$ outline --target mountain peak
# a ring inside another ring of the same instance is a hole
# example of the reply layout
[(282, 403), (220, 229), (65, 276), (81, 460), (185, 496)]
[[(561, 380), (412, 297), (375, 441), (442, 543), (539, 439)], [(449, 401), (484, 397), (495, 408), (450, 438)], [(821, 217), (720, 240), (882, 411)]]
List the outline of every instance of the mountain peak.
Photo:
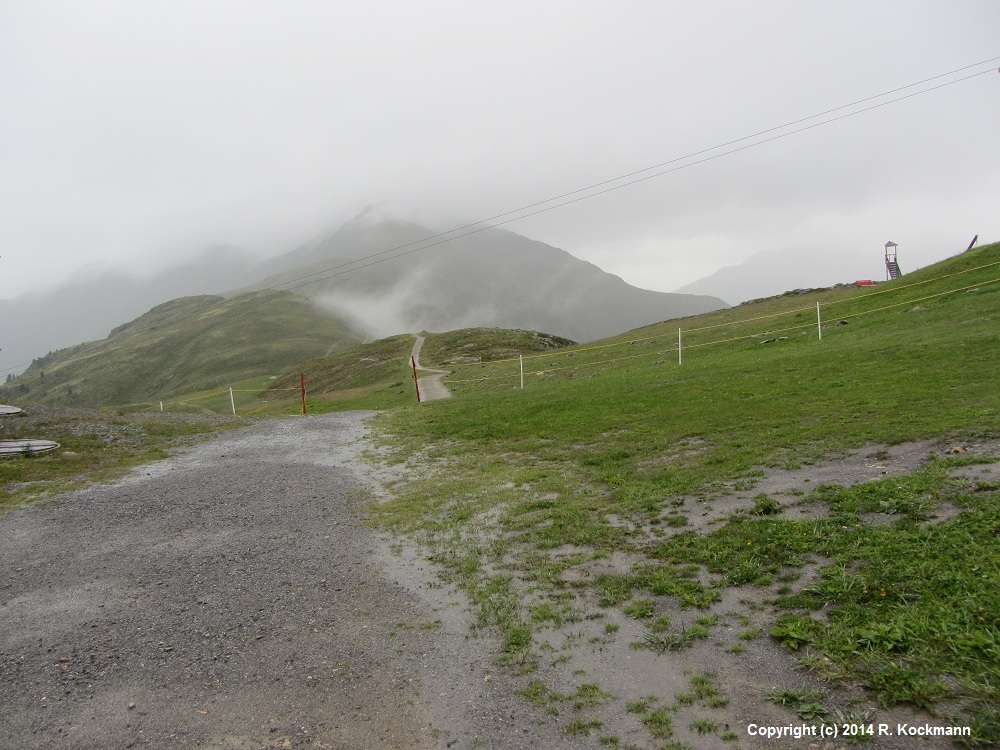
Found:
[[(671, 318), (694, 314), (728, 306), (719, 299), (704, 296), (669, 294), (636, 288), (565, 251), (503, 229), (493, 228), (435, 240), (433, 230), (403, 219), (383, 206), (370, 206), (336, 231), (267, 264), (270, 275), (257, 286), (287, 287), (314, 299), (317, 303), (379, 338), (415, 330), (441, 331), (477, 327), (541, 330), (577, 341), (589, 341)], [(367, 263), (351, 264), (360, 259), (370, 259)]]

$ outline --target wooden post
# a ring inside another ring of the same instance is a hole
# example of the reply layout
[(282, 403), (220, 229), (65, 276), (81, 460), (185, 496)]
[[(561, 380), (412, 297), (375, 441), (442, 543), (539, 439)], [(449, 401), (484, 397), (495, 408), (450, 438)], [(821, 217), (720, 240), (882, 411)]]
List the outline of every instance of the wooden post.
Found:
[(416, 397), (419, 404), (421, 401), (417, 372), (415, 363), (415, 359), (411, 354), (411, 362), (413, 373), (414, 385), (415, 383)]
[(306, 400), (306, 394), (304, 373), (300, 373), (301, 402), (302, 404), (302, 414), (305, 415), (307, 414)]

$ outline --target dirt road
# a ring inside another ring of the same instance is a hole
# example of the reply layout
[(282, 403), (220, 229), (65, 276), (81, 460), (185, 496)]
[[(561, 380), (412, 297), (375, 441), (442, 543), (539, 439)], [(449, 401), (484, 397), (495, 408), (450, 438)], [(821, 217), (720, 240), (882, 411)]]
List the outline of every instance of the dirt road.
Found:
[[(142, 470), (125, 482), (70, 493), (0, 518), (0, 748), (182, 748), (217, 749), (300, 748), (571, 747), (527, 702), (512, 697), (511, 686), (495, 669), (484, 646), (469, 638), (458, 607), (435, 609), (416, 593), (423, 583), (385, 571), (376, 538), (359, 524), (358, 461), (365, 414), (354, 413), (270, 421), (221, 437)], [(453, 597), (440, 587), (435, 596)]]
[[(449, 374), (447, 370), (442, 370), (424, 367), (420, 363), (420, 352), (425, 339), (422, 335), (414, 334), (415, 342), (411, 354), (418, 373), (418, 384), (421, 396), (421, 401), (437, 400), (450, 397), (451, 393), (442, 381), (443, 376)], [(429, 373), (421, 376), (419, 372)]]

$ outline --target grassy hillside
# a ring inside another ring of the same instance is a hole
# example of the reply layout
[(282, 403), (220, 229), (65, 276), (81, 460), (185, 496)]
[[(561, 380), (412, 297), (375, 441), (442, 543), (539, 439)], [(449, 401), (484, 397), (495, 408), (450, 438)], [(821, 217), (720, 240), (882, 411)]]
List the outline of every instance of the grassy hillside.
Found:
[(113, 330), (107, 339), (53, 352), (37, 360), (16, 382), (4, 385), (1, 397), (19, 403), (61, 404), (91, 406), (115, 405), (164, 400), (194, 391), (225, 386), (252, 376), (275, 374), (297, 361), (350, 346), (358, 338), (345, 324), (317, 310), (308, 300), (286, 292), (262, 291), (227, 299), (211, 296), (181, 298), (156, 307), (134, 321)]
[(262, 266), (274, 274), (261, 280), (260, 286), (275, 287), (285, 285), (356, 321), (372, 335), (383, 336), (416, 330), (444, 331), (474, 326), (547, 331), (579, 341), (593, 340), (664, 318), (725, 307), (726, 303), (714, 297), (656, 292), (633, 287), (618, 278), (559, 249), (498, 228), (489, 228), (442, 243), (434, 241), (419, 252), (419, 264), (406, 256), (384, 263), (351, 263), (349, 259), (383, 256), (391, 248), (414, 250), (436, 233), (417, 224), (360, 216), (333, 233)]
[[(273, 381), (269, 388), (259, 394), (257, 406), (247, 405), (253, 413), (295, 413), (300, 407), (298, 391), (300, 373), (306, 377), (307, 406), (310, 413), (350, 409), (383, 409), (410, 404), (415, 398), (409, 360), (415, 341), (413, 335), (400, 335), (357, 346), (337, 354), (309, 360)], [(483, 361), (514, 356), (519, 352), (526, 353), (548, 351), (574, 343), (564, 339), (539, 332), (483, 328), (475, 328), (442, 333), (426, 334), (421, 353), (421, 366), (446, 367), (455, 362)], [(227, 408), (229, 403), (219, 400), (220, 408)]]
[(256, 406), (248, 407), (256, 413), (296, 413), (300, 407), (299, 374), (305, 374), (309, 413), (318, 413), (351, 409), (381, 409), (404, 404), (414, 397), (408, 360), (414, 341), (412, 336), (400, 335), (356, 346), (337, 354), (308, 360), (273, 381), (269, 388), (259, 393)]
[[(415, 534), (466, 590), (483, 626), (498, 629), (508, 660), (534, 670), (559, 626), (620, 616), (641, 623), (645, 635), (634, 644), (650, 657), (704, 642), (727, 643), (724, 626), (758, 622), (739, 636), (747, 641), (766, 633), (832, 687), (861, 683), (881, 708), (905, 705), (938, 712), (973, 727), (981, 747), (1000, 740), (1000, 484), (966, 481), (950, 474), (956, 465), (993, 460), (974, 449), (934, 460), (917, 473), (846, 488), (808, 485), (787, 496), (760, 495), (719, 511), (713, 504), (738, 489), (751, 490), (770, 467), (802, 467), (852, 448), (933, 438), (950, 445), (1000, 446), (1000, 245), (994, 243), (869, 290), (846, 287), (785, 295), (702, 316), (656, 324), (614, 339), (525, 357), (526, 386), (519, 390), (517, 360), (451, 365), (457, 398), (384, 414), (383, 428), (441, 470), (403, 488), (395, 501), (374, 508), (379, 524)], [(779, 704), (816, 706), (811, 718), (833, 715), (821, 698), (786, 697)], [(652, 717), (660, 710), (648, 702), (635, 711), (657, 739)], [(715, 658), (738, 661), (743, 647), (737, 639)], [(683, 363), (678, 364), (678, 327), (682, 329)], [(534, 696), (547, 696), (544, 680), (533, 688)], [(821, 341), (817, 329), (817, 302), (823, 322)], [(619, 628), (608, 619), (607, 639)], [(885, 450), (869, 447), (876, 461)]]
[(571, 340), (535, 331), (482, 328), (469, 328), (444, 333), (428, 334), (421, 352), (421, 364), (433, 367), (447, 367), (453, 365), (487, 362), (514, 357), (523, 354), (553, 350), (575, 344)]

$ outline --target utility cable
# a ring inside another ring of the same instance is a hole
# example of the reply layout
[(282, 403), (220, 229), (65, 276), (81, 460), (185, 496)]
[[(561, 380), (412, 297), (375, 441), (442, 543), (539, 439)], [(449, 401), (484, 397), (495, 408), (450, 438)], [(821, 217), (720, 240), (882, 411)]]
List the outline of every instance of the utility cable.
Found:
[[(657, 169), (802, 123), (842, 110), (998, 60), (1000, 57), (995, 57), (844, 105), (802, 118), (721, 144), (606, 180), (459, 227), (340, 264), (277, 284), (269, 289), (290, 291), (317, 281), (335, 277), (423, 250), (584, 200), (745, 150), (911, 98), (993, 72), (992, 68), (867, 107), (701, 159), (594, 192), (589, 191)], [(537, 207), (584, 192), (588, 194), (542, 208)], [(486, 226), (479, 225), (513, 214), (521, 214)], [(451, 237), (447, 236), (476, 226), (480, 227)], [(389, 257), (382, 257), (407, 248), (412, 248)], [(367, 260), (372, 262), (355, 265)]]

